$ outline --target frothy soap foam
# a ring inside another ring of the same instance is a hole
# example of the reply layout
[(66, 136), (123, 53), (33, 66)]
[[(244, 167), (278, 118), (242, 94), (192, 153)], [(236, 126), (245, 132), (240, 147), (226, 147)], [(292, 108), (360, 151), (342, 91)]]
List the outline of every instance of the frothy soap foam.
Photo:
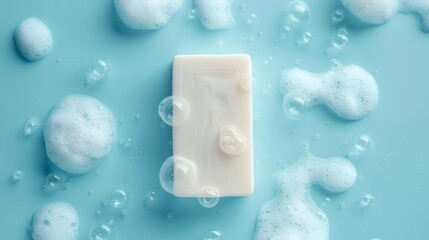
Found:
[(171, 17), (181, 8), (183, 0), (114, 0), (114, 4), (117, 12), (121, 20), (129, 27), (133, 29), (158, 29), (167, 24)]
[(378, 104), (379, 93), (377, 85), (372, 75), (358, 65), (348, 65), (336, 68), (336, 69), (321, 73), (314, 73), (298, 68), (287, 69), (282, 72), (282, 76), (279, 87), (281, 94), (289, 96), (296, 96), (304, 99), (308, 102), (308, 106), (312, 107), (319, 104), (323, 104), (327, 106), (334, 112), (343, 118), (351, 120), (358, 120), (367, 116), (371, 111), (375, 109)]
[(231, 11), (232, 0), (195, 0), (195, 4), (198, 15), (202, 24), (207, 28), (212, 30), (225, 29), (229, 29), (235, 25), (235, 20)]
[(35, 61), (40, 59), (46, 55), (51, 49), (53, 45), (53, 40), (52, 35), (50, 30), (40, 19), (36, 18), (29, 18), (22, 21), (15, 30), (14, 37), (16, 47), (23, 57), (29, 61)]
[(80, 174), (88, 172), (98, 166), (100, 159), (109, 153), (114, 143), (116, 132), (114, 117), (110, 109), (96, 99), (89, 96), (81, 95), (70, 95), (61, 100), (58, 104), (55, 105), (47, 120), (44, 130), (44, 135), (46, 150), (49, 159), (61, 169), (71, 173)]
[(52, 202), (48, 203), (38, 210), (37, 210), (33, 216), (31, 237), (35, 240), (56, 240), (60, 239), (65, 240), (74, 240), (78, 239), (79, 219), (78, 215), (76, 211), (73, 206), (65, 202)]
[(404, 13), (415, 12), (421, 15), (423, 19), (423, 31), (429, 32), (429, 0), (341, 0), (342, 4), (354, 15), (361, 21), (366, 23), (373, 24), (377, 25), (386, 23), (398, 13)]
[(353, 164), (343, 157), (319, 158), (314, 156), (310, 153), (308, 144), (305, 144), (305, 148), (303, 156), (293, 165), (286, 169), (279, 172), (275, 175), (274, 186), (277, 194), (276, 198), (263, 205), (259, 213), (256, 229), (254, 235), (254, 240), (279, 240), (283, 239), (294, 240), (329, 240), (329, 222), (325, 213), (315, 204), (310, 195), (310, 189), (312, 185), (317, 184), (332, 192), (340, 192), (345, 191), (352, 187), (356, 181), (357, 173)]

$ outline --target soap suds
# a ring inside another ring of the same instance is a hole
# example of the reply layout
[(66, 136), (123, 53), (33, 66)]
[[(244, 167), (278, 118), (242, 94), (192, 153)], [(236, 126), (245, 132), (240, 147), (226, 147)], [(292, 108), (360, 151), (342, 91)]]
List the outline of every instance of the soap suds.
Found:
[(35, 213), (33, 217), (31, 235), (33, 240), (56, 240), (60, 239), (65, 240), (75, 240), (78, 238), (79, 222), (79, 218), (77, 213), (73, 206), (67, 203), (63, 202), (51, 202), (46, 204)]
[(183, 0), (114, 0), (114, 4), (119, 17), (129, 28), (136, 29), (158, 29), (167, 24), (172, 16), (181, 8)]
[(232, 28), (235, 24), (235, 20), (231, 10), (232, 0), (194, 0), (196, 10), (202, 24), (208, 29), (215, 30)]
[(321, 73), (314, 73), (298, 68), (287, 69), (282, 72), (282, 77), (279, 86), (281, 94), (286, 96), (297, 96), (307, 100), (310, 108), (319, 104), (325, 105), (338, 115), (343, 118), (351, 120), (358, 120), (366, 117), (369, 113), (375, 109), (378, 104), (378, 87), (372, 75), (358, 65), (348, 65), (346, 66), (341, 66), (333, 70)]
[(40, 19), (36, 18), (29, 18), (22, 21), (15, 30), (14, 37), (16, 47), (23, 57), (29, 61), (35, 61), (40, 59), (47, 55), (51, 49), (53, 45), (53, 40), (52, 35), (50, 30)]
[(277, 173), (274, 180), (274, 186), (277, 194), (276, 198), (263, 205), (259, 213), (256, 229), (254, 235), (254, 240), (278, 240), (282, 239), (295, 240), (301, 239), (308, 240), (329, 240), (329, 222), (325, 213), (315, 204), (310, 195), (310, 190), (311, 186), (317, 184), (331, 192), (342, 192), (347, 190), (353, 186), (356, 180), (357, 174), (356, 170), (353, 164), (346, 159), (341, 157), (321, 158), (313, 156), (310, 152), (308, 144), (306, 142), (303, 156), (293, 165)]
[(225, 153), (229, 155), (238, 155), (242, 153), (246, 147), (246, 139), (244, 135), (243, 135), (237, 127), (230, 125), (223, 127), (219, 132), (219, 146), (221, 150)]
[(55, 105), (47, 120), (44, 130), (44, 135), (46, 150), (49, 159), (61, 169), (70, 173), (80, 174), (88, 172), (97, 167), (101, 159), (110, 152), (115, 140), (116, 130), (114, 117), (111, 111), (98, 100), (89, 96), (81, 95), (70, 95), (61, 100), (58, 104)]
[(429, 0), (341, 0), (342, 4), (358, 19), (363, 22), (376, 25), (383, 24), (389, 21), (396, 15), (399, 13), (406, 13), (413, 12), (417, 13), (422, 17), (423, 21), (423, 31), (429, 32)]

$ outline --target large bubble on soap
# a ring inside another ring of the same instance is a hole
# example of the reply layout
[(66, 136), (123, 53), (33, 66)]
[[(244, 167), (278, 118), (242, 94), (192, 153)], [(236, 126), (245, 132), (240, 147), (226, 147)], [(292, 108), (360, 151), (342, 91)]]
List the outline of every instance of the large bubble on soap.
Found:
[(38, 210), (37, 210), (33, 216), (32, 227), (31, 235), (33, 240), (74, 240), (78, 239), (79, 219), (78, 215), (76, 211), (73, 206), (67, 203), (63, 202), (51, 202), (48, 203)]
[(29, 18), (22, 21), (18, 26), (15, 31), (14, 36), (15, 44), (18, 50), (23, 57), (29, 61), (35, 61), (40, 59), (46, 55), (51, 49), (53, 45), (53, 40), (52, 35), (50, 30), (40, 19), (36, 18)]
[(276, 198), (263, 205), (259, 212), (257, 224), (254, 235), (254, 240), (281, 239), (329, 240), (329, 222), (326, 215), (314, 202), (311, 198), (310, 191), (312, 185), (320, 185), (327, 190), (333, 192), (340, 192), (345, 191), (352, 187), (356, 181), (357, 173), (353, 164), (345, 158), (338, 157), (328, 158), (319, 158), (312, 155), (308, 149), (308, 145), (306, 145), (303, 156), (293, 165), (286, 169), (281, 171), (276, 174), (274, 184), (277, 194)]
[(114, 143), (116, 132), (114, 116), (109, 108), (93, 97), (82, 95), (70, 95), (61, 100), (52, 110), (46, 122), (44, 129), (44, 136), (47, 155), (51, 161), (61, 169), (69, 173), (80, 174), (88, 172), (97, 167), (101, 159), (109, 153)]
[(202, 24), (207, 28), (212, 30), (225, 29), (229, 29), (235, 25), (235, 20), (231, 10), (232, 0), (215, 0), (217, 1), (209, 0), (195, 0), (194, 2), (199, 17)]
[(376, 81), (371, 74), (359, 66), (355, 65), (349, 65), (336, 68), (336, 69), (321, 73), (314, 73), (298, 68), (287, 69), (282, 72), (282, 77), (279, 86), (280, 91), (285, 97), (290, 96), (299, 96), (308, 101), (309, 108), (321, 104), (325, 105), (338, 115), (343, 118), (351, 120), (358, 120), (365, 117), (377, 107), (378, 103), (379, 95)]
[(114, 4), (119, 17), (127, 26), (133, 29), (158, 29), (167, 24), (171, 17), (181, 8), (183, 0), (114, 0)]

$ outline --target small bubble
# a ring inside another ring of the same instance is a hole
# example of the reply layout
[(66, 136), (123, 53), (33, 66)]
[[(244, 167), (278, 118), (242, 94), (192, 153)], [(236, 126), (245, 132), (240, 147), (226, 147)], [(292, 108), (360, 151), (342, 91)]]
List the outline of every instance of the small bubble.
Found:
[(330, 59), (329, 64), (329, 70), (333, 71), (338, 69), (342, 67), (342, 62), (340, 60), (336, 59)]
[(123, 148), (121, 149), (127, 150), (131, 148), (132, 144), (132, 140), (131, 138), (125, 138), (127, 139), (122, 139), (117, 143)]
[(109, 74), (111, 69), (111, 65), (109, 60), (105, 59), (100, 59), (95, 62), (90, 68), (86, 76), (86, 84), (89, 85), (103, 80), (107, 78)]
[(197, 13), (196, 9), (193, 9), (189, 10), (189, 11), (187, 16), (188, 20), (193, 20), (197, 17)]
[(299, 46), (304, 46), (308, 45), (311, 41), (312, 37), (312, 34), (309, 32), (304, 32), (297, 41), (296, 44)]
[(216, 228), (212, 228), (208, 229), (205, 235), (204, 240), (221, 240), (223, 239), (222, 235), (222, 231), (220, 229)]
[(283, 102), (283, 110), (284, 112), (290, 119), (297, 120), (301, 119), (308, 111), (309, 108), (307, 100), (306, 101), (303, 97), (295, 96), (291, 96), (285, 95)]
[(286, 10), (287, 23), (288, 22), (292, 24), (302, 24), (308, 21), (310, 17), (310, 8), (305, 2), (297, 0), (299, 1), (294, 1), (289, 4)]
[(247, 25), (251, 26), (255, 24), (257, 20), (257, 16), (256, 14), (252, 14), (247, 18), (246, 23)]
[(237, 155), (241, 154), (244, 150), (246, 146), (246, 138), (241, 134), (239, 129), (233, 126), (226, 126), (221, 129), (219, 133), (219, 146), (221, 150), (225, 153), (229, 155)]
[(251, 90), (253, 86), (255, 81), (253, 77), (251, 76), (244, 76), (246, 77), (242, 77), (240, 81), (240, 85), (242, 89), (246, 91), (250, 91)]
[(338, 24), (342, 22), (344, 20), (345, 16), (344, 10), (340, 9), (336, 9), (332, 12), (331, 16), (331, 20), (333, 24)]
[(114, 211), (121, 211), (127, 207), (130, 201), (130, 199), (129, 194), (127, 190), (123, 188), (117, 188), (108, 194), (104, 201), (107, 207)]
[(341, 202), (339, 205), (339, 209), (341, 210), (344, 209), (345, 205), (345, 202)]
[(170, 211), (168, 213), (167, 211), (166, 217), (168, 220), (172, 220), (174, 217), (174, 213)]
[(361, 133), (353, 136), (351, 142), (351, 149), (349, 153), (348, 152), (348, 156), (352, 158), (356, 158), (364, 155), (368, 152), (373, 148), (373, 141), (370, 135), (365, 133)]
[(141, 117), (140, 113), (136, 113), (135, 117), (134, 117), (136, 121), (138, 121), (142, 118)]
[(67, 178), (66, 174), (58, 171), (54, 171), (56, 172), (52, 172), (47, 175), (45, 181), (45, 190), (49, 191), (49, 192), (58, 190), (60, 188), (66, 183), (67, 179)]
[(26, 120), (24, 127), (24, 134), (27, 136), (31, 135), (38, 131), (40, 124), (38, 118), (32, 117)]
[(198, 200), (201, 205), (206, 208), (212, 208), (216, 206), (218, 204), (219, 200), (219, 192), (217, 188), (210, 186), (206, 186), (199, 189), (198, 188), (197, 194)]
[(148, 208), (151, 208), (157, 204), (159, 196), (158, 196), (157, 192), (153, 191), (151, 191), (147, 193), (145, 199), (145, 203)]
[(188, 103), (186, 100), (180, 97), (174, 96), (171, 96), (164, 98), (161, 102), (158, 107), (158, 115), (162, 118), (163, 122), (170, 126), (178, 126), (185, 122), (187, 120), (190, 111)]
[(313, 136), (313, 140), (316, 141), (320, 138), (320, 134), (316, 134)]
[(167, 192), (173, 194), (174, 173), (174, 156), (169, 158), (162, 164), (159, 174), (159, 177), (160, 183), (163, 189)]
[(125, 123), (126, 120), (125, 117), (121, 117), (119, 120), (119, 124), (121, 124), (121, 125)]
[(89, 235), (90, 240), (113, 240), (115, 235), (115, 232), (113, 228), (110, 224), (102, 222), (103, 223), (97, 223), (92, 226), (90, 230)]
[(273, 59), (271, 56), (269, 56), (264, 60), (264, 64), (266, 65), (269, 65)]
[(333, 35), (332, 39), (332, 43), (333, 47), (337, 49), (341, 49), (347, 44), (349, 40), (348, 33), (347, 29), (343, 28), (339, 28), (337, 32)]
[(21, 180), (23, 176), (23, 174), (24, 174), (22, 170), (16, 170), (12, 175), (12, 180), (13, 182), (17, 182)]
[(243, 3), (240, 3), (239, 8), (241, 10), (245, 8), (246, 7), (246, 3), (245, 2), (241, 2)]
[(359, 202), (359, 204), (360, 206), (365, 208), (368, 207), (372, 206), (374, 202), (374, 198), (372, 194), (365, 194), (361, 199)]

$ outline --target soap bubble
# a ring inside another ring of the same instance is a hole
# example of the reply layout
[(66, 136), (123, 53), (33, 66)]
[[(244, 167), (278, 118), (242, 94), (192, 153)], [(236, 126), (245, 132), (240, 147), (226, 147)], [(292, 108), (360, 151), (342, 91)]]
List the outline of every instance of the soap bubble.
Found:
[(90, 68), (86, 76), (86, 84), (88, 85), (97, 82), (101, 81), (107, 78), (110, 72), (111, 68), (111, 64), (109, 60), (105, 59), (100, 59), (95, 62)]
[(348, 33), (347, 29), (343, 28), (339, 28), (337, 32), (333, 35), (332, 40), (332, 45), (337, 49), (341, 49), (347, 44), (349, 40)]
[(373, 141), (370, 135), (365, 133), (361, 133), (353, 136), (351, 142), (351, 149), (348, 155), (353, 158), (354, 157), (358, 157), (363, 155), (370, 151), (373, 147)]
[(27, 136), (31, 135), (38, 131), (40, 124), (38, 118), (32, 117), (28, 119), (27, 119), (24, 126), (24, 134)]
[(188, 15), (187, 16), (188, 20), (193, 20), (197, 17), (197, 13), (196, 9), (192, 9), (188, 11)]
[(221, 240), (223, 239), (222, 232), (220, 229), (216, 228), (211, 228), (209, 229), (208, 229), (205, 235), (204, 240)]
[(313, 35), (309, 32), (304, 32), (297, 41), (296, 44), (299, 46), (303, 46), (307, 45), (311, 42), (312, 36)]
[(255, 81), (253, 77), (251, 76), (245, 76), (247, 77), (242, 77), (240, 81), (240, 85), (242, 89), (246, 91), (250, 91), (252, 88), (254, 84), (254, 80)]
[(174, 156), (173, 156), (169, 158), (162, 164), (159, 174), (159, 177), (160, 183), (163, 189), (167, 192), (173, 194), (174, 173)]
[(287, 21), (292, 24), (300, 24), (304, 23), (308, 21), (310, 17), (310, 8), (305, 2), (297, 0), (299, 1), (294, 1), (289, 4), (286, 10)]
[(359, 204), (360, 206), (365, 208), (368, 207), (372, 206), (372, 205), (374, 202), (374, 198), (372, 194), (365, 194), (361, 199), (359, 202)]
[(45, 190), (49, 191), (55, 191), (62, 187), (65, 183), (67, 179), (67, 177), (65, 173), (57, 171), (55, 171), (50, 173), (46, 176), (45, 183), (45, 187), (44, 185)]
[(333, 71), (337, 69), (342, 67), (342, 62), (340, 60), (333, 58), (335, 59), (331, 59), (329, 62), (329, 70)]
[(120, 211), (124, 210), (128, 205), (130, 200), (129, 194), (127, 190), (123, 188), (117, 188), (110, 192), (107, 196), (104, 201), (105, 205), (109, 207), (112, 210), (117, 212)]
[(283, 110), (284, 112), (290, 119), (297, 120), (301, 119), (308, 111), (309, 107), (308, 105), (308, 101), (304, 98), (299, 96), (293, 96), (285, 95), (283, 101)]
[(151, 208), (152, 208), (156, 205), (157, 205), (159, 197), (157, 192), (153, 191), (151, 191), (147, 193), (145, 199), (145, 203), (146, 207)]
[(20, 181), (23, 176), (23, 174), (24, 174), (22, 170), (16, 170), (12, 175), (12, 180), (13, 182), (17, 182)]
[(113, 227), (108, 223), (100, 222), (102, 223), (97, 223), (92, 226), (90, 230), (89, 235), (90, 240), (113, 240), (115, 236), (115, 232)]
[(216, 206), (218, 204), (219, 200), (219, 193), (218, 189), (212, 186), (205, 186), (199, 189), (198, 188), (197, 194), (198, 200), (201, 205), (206, 208), (212, 208)]
[(158, 107), (158, 115), (160, 116), (164, 123), (168, 124), (170, 126), (178, 126), (185, 122), (187, 120), (190, 111), (188, 103), (185, 99), (177, 96), (171, 96), (164, 98), (161, 102)]
[(246, 145), (246, 138), (240, 133), (239, 129), (234, 126), (226, 126), (221, 129), (219, 133), (219, 146), (221, 150), (225, 153), (229, 155), (238, 155), (242, 153), (245, 149)]
[(344, 20), (345, 16), (344, 10), (340, 9), (336, 9), (332, 12), (331, 19), (332, 23), (337, 24), (338, 24)]

